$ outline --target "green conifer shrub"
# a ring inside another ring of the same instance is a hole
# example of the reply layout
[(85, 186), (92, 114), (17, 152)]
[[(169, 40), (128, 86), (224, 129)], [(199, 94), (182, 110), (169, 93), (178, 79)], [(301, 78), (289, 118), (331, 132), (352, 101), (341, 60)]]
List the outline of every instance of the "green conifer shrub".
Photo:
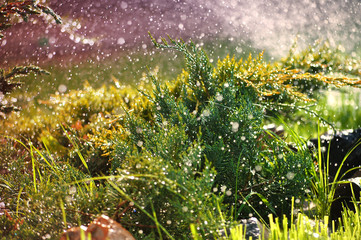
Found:
[[(125, 170), (128, 174), (148, 174), (158, 176), (165, 174), (167, 180), (173, 182), (180, 178), (188, 179), (180, 184), (179, 189), (192, 179), (201, 180), (208, 177), (204, 170), (213, 167), (216, 172), (213, 183), (207, 186), (206, 192), (222, 197), (222, 203), (227, 216), (234, 220), (247, 217), (252, 214), (264, 219), (270, 212), (279, 216), (290, 214), (292, 197), (296, 198), (299, 204), (304, 199), (312, 177), (309, 171), (313, 163), (310, 155), (301, 144), (300, 151), (296, 152), (290, 150), (284, 141), (275, 137), (267, 138), (270, 133), (262, 130), (266, 111), (273, 112), (273, 106), (287, 101), (292, 103), (312, 101), (311, 96), (300, 90), (293, 83), (300, 80), (311, 80), (321, 84), (357, 85), (352, 80), (344, 77), (332, 77), (283, 68), (276, 64), (268, 64), (264, 62), (261, 55), (257, 58), (250, 58), (244, 62), (227, 57), (214, 68), (205, 53), (194, 45), (170, 39), (171, 45), (163, 39), (163, 45), (153, 41), (158, 48), (175, 49), (185, 54), (186, 68), (173, 83), (162, 84), (155, 76), (150, 76), (154, 86), (152, 92), (144, 92), (151, 104), (154, 118), (150, 121), (131, 113), (127, 115), (123, 127), (128, 131), (126, 138), (114, 139), (109, 143), (115, 145), (111, 156), (113, 173), (123, 175)], [(170, 189), (162, 190), (165, 186), (160, 186), (154, 181), (140, 177), (145, 184), (139, 184), (139, 180), (117, 185), (128, 195), (141, 202), (143, 207), (157, 216), (162, 216), (161, 224), (166, 226), (166, 220), (172, 218), (189, 219), (188, 225), (195, 219), (183, 213), (176, 214), (177, 210), (171, 211), (172, 207), (187, 204), (184, 200), (177, 204), (173, 204), (176, 198), (172, 197)], [(201, 148), (198, 157), (184, 161), (182, 153), (196, 142)], [(168, 203), (167, 210), (153, 208), (153, 206)], [(201, 209), (194, 209), (194, 216), (201, 217)], [(175, 168), (181, 170), (177, 175), (169, 174)], [(192, 172), (183, 170), (188, 166), (193, 166)], [(182, 237), (177, 232), (172, 232), (172, 236)], [(187, 194), (183, 192), (184, 199), (188, 199)], [(163, 172), (159, 172), (159, 165)], [(137, 220), (144, 219), (144, 215)]]

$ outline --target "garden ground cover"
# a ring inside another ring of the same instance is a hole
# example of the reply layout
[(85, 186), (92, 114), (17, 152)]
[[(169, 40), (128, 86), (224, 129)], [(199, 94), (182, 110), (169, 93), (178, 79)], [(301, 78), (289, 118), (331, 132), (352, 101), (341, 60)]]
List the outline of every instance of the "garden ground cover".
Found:
[[(316, 120), (294, 114), (296, 110), (305, 109), (307, 114), (321, 110), (308, 108), (308, 102), (322, 93), (328, 84), (339, 86), (356, 85), (360, 74), (359, 60), (344, 56), (336, 50), (332, 51), (327, 44), (319, 46), (318, 51), (308, 50), (278, 63), (270, 63), (263, 59), (262, 54), (246, 57), (242, 60), (226, 57), (212, 62), (204, 51), (191, 44), (169, 40), (162, 45), (154, 42), (157, 47), (167, 49), (173, 48), (184, 54), (184, 70), (171, 80), (161, 74), (154, 68), (135, 85), (125, 86), (118, 76), (114, 76), (113, 83), (102, 87), (85, 84), (83, 89), (68, 91), (64, 94), (52, 95), (50, 99), (40, 101), (41, 110), (35, 101), (32, 114), (14, 113), (3, 122), (3, 128), (11, 138), (5, 138), (1, 150), (2, 157), (1, 196), (8, 214), (1, 215), (5, 239), (18, 239), (56, 238), (66, 228), (87, 223), (99, 214), (107, 214), (122, 223), (139, 239), (179, 239), (219, 237), (217, 231), (221, 228), (233, 228), (239, 219), (256, 216), (269, 226), (275, 239), (286, 237), (288, 225), (299, 240), (328, 235), (324, 227), (319, 233), (316, 227), (308, 226), (310, 233), (305, 235), (292, 224), (294, 204), (300, 204), (317, 196), (310, 194), (315, 175), (310, 171), (314, 168), (312, 156), (306, 149), (294, 153), (284, 140), (262, 129), (264, 124), (284, 118), (296, 122), (309, 121), (313, 128), (317, 129)], [(301, 150), (304, 143), (298, 133), (293, 138), (290, 130), (288, 140), (296, 143)], [(281, 218), (282, 226), (273, 225), (273, 219), (269, 220), (269, 214)], [(326, 109), (329, 117), (338, 114), (335, 109)], [(360, 219), (357, 212), (344, 219)], [(340, 117), (341, 127), (348, 120)], [(323, 220), (324, 215), (311, 216)], [(346, 230), (358, 229), (358, 224)], [(239, 232), (233, 239), (241, 238)], [(291, 130), (297, 125), (289, 124)]]

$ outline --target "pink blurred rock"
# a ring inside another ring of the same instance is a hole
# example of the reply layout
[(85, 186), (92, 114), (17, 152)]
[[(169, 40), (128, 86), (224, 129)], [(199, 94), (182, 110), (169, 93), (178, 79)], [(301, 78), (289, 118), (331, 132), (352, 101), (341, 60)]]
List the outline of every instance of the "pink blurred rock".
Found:
[[(117, 222), (106, 216), (102, 215), (96, 219), (91, 223), (90, 223), (88, 227), (83, 226), (69, 229), (61, 235), (60, 240), (82, 240), (80, 239), (89, 240), (135, 240), (135, 238), (124, 228)], [(83, 238), (80, 236), (84, 236)]]

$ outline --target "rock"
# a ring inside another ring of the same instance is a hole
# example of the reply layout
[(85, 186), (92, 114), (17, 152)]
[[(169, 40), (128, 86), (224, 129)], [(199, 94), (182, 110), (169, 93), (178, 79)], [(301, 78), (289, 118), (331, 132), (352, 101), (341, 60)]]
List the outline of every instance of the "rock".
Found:
[[(80, 227), (76, 227), (68, 229), (68, 230), (61, 235), (60, 240), (81, 240), (81, 235), (84, 234), (85, 236), (86, 227), (82, 226)], [(86, 240), (88, 240), (87, 236), (85, 239)]]
[[(358, 140), (361, 138), (361, 128), (354, 130), (346, 130), (339, 132), (335, 134), (327, 133), (320, 136), (322, 155), (322, 159), (325, 164), (329, 156), (329, 175), (331, 178), (331, 180), (335, 178), (336, 174), (348, 152), (352, 150), (342, 166), (338, 177), (340, 178), (345, 173), (344, 179), (345, 179), (361, 175), (361, 171), (357, 170), (347, 171), (352, 168), (361, 166), (361, 145), (357, 145)], [(310, 148), (315, 150), (317, 153), (318, 149), (318, 139), (316, 138), (310, 140)]]
[(90, 223), (88, 227), (83, 226), (69, 229), (61, 235), (60, 240), (136, 240), (125, 228), (123, 228), (120, 224), (108, 217), (103, 215), (96, 219), (91, 223)]
[[(243, 230), (244, 229), (246, 228), (245, 239), (247, 239), (247, 240), (251, 238), (254, 239), (258, 239), (260, 236), (261, 238), (264, 231), (264, 235), (265, 239), (268, 239), (268, 232), (266, 228), (259, 222), (257, 218), (253, 217), (252, 218), (246, 219), (241, 219), (240, 221), (243, 226)], [(230, 236), (231, 232), (230, 229), (222, 229), (218, 231), (218, 234), (222, 237)], [(227, 235), (226, 233), (227, 231)]]
[[(343, 180), (347, 179), (351, 182), (338, 184), (335, 190), (334, 199), (331, 205), (330, 214), (330, 221), (336, 221), (337, 226), (342, 216), (342, 212), (345, 207), (355, 212), (355, 207), (352, 201), (353, 199), (358, 200), (360, 199), (360, 181), (356, 182), (356, 177), (361, 176), (361, 172), (359, 169), (349, 170), (353, 168), (361, 166), (361, 145), (358, 145), (358, 142), (361, 137), (361, 128), (353, 130), (346, 130), (334, 133), (328, 133), (320, 135), (320, 145), (322, 153), (321, 154), (323, 163), (327, 163), (327, 158), (329, 158), (329, 179), (330, 183), (333, 182), (336, 177), (337, 171), (340, 171), (337, 180)], [(310, 149), (313, 149), (317, 155), (318, 147), (318, 138), (310, 139)], [(345, 158), (344, 164), (342, 163)]]
[[(266, 230), (263, 225), (259, 222), (257, 218), (253, 217), (249, 219), (242, 219), (241, 221), (244, 226), (245, 228), (246, 226), (246, 239), (248, 239), (252, 237), (252, 239), (258, 239), (261, 235), (262, 237), (262, 232)], [(264, 235), (267, 240), (268, 232), (265, 232), (265, 235)]]
[(358, 185), (353, 182), (349, 182), (351, 183), (344, 183), (340, 184), (336, 187), (334, 196), (334, 200), (331, 205), (330, 214), (330, 220), (335, 221), (336, 221), (336, 225), (338, 225), (339, 219), (342, 219), (342, 212), (345, 207), (349, 209), (350, 210), (355, 211), (355, 206), (353, 200), (359, 201), (360, 197), (360, 193), (361, 189), (359, 185)]

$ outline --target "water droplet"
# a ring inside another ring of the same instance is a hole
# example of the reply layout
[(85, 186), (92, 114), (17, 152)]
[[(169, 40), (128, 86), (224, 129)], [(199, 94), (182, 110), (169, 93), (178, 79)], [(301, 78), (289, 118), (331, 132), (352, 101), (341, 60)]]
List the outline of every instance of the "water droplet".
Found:
[(258, 172), (262, 170), (262, 166), (258, 165), (256, 165), (255, 168), (256, 171)]
[(126, 9), (128, 6), (128, 4), (126, 2), (122, 1), (121, 3), (121, 7), (122, 9)]
[(239, 128), (239, 123), (237, 122), (231, 122), (232, 128), (232, 130), (233, 132), (237, 132)]
[(139, 127), (137, 127), (136, 130), (137, 133), (139, 134), (143, 132), (143, 129)]
[(63, 84), (60, 84), (58, 88), (58, 90), (61, 94), (62, 93), (66, 92), (67, 88), (67, 86)]
[(318, 238), (321, 236), (317, 233), (313, 233), (313, 237)]
[(211, 116), (210, 115), (210, 111), (207, 109), (205, 109), (202, 114), (202, 116), (207, 117)]
[(223, 100), (223, 96), (221, 94), (217, 93), (216, 96), (216, 100), (220, 102)]
[(292, 172), (288, 172), (286, 176), (288, 178), (286, 179), (292, 180), (295, 176), (296, 175)]
[(71, 186), (69, 189), (69, 194), (76, 194), (77, 190), (78, 189), (74, 186)]
[(125, 39), (123, 37), (119, 37), (121, 38), (118, 38), (117, 43), (119, 45), (123, 45), (125, 43)]
[(138, 147), (142, 147), (143, 145), (143, 141), (138, 141), (137, 144)]

